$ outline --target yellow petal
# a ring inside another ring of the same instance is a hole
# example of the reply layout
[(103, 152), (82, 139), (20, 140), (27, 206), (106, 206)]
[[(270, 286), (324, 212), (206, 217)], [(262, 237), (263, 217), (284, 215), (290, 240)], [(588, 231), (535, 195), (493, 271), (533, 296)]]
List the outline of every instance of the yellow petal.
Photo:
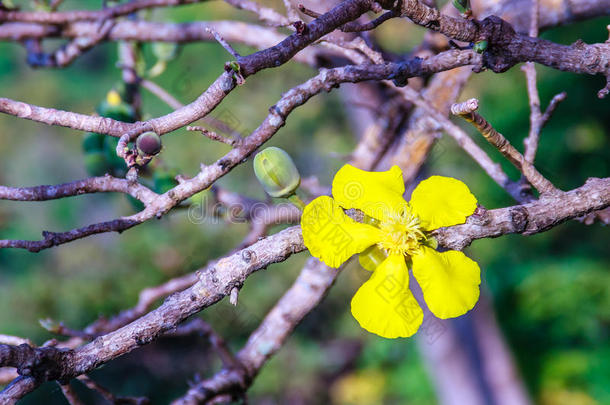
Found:
[(365, 269), (369, 271), (373, 271), (377, 269), (382, 262), (388, 257), (385, 251), (376, 245), (375, 245), (368, 248), (359, 254), (359, 262), (361, 266)]
[(477, 205), (477, 200), (464, 183), (454, 178), (439, 176), (433, 176), (421, 182), (415, 189), (412, 194), (410, 204), (413, 214), (419, 217), (422, 227), (427, 230), (433, 230), (441, 227), (445, 227), (464, 223), (467, 217), (473, 214)]
[(456, 317), (464, 314), (474, 307), (479, 297), (480, 269), (477, 263), (466, 256), (463, 252), (457, 251), (438, 252), (428, 247), (422, 246), (420, 255), (412, 255), (413, 273), (423, 292), (424, 298), (431, 312), (439, 318), (444, 319)]
[(382, 220), (392, 214), (399, 212), (407, 205), (403, 197), (405, 189), (401, 169), (397, 166), (393, 166), (390, 170), (383, 172), (368, 172), (346, 164), (335, 175), (332, 186), (332, 194), (339, 205), (346, 209), (354, 208), (359, 209), (371, 217)]
[(374, 272), (370, 279), (361, 286), (354, 296), (351, 302), (351, 311), (361, 327), (370, 332), (386, 338), (409, 337), (416, 333), (423, 320), (423, 312), (419, 305), (408, 288), (408, 270), (403, 255), (390, 255)]
[(302, 214), (301, 223), (304, 242), (312, 255), (318, 258), (331, 267), (338, 267), (354, 254), (359, 253), (380, 240), (380, 230), (373, 226), (356, 222), (347, 216), (335, 201), (326, 195), (317, 198), (307, 205)]

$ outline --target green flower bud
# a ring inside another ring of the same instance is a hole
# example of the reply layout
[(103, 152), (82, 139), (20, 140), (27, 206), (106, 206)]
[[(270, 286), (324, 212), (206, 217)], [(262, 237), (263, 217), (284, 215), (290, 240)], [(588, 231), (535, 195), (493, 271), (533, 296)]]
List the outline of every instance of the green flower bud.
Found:
[(470, 4), (469, 0), (453, 0), (452, 3), (455, 8), (462, 14), (466, 13), (470, 11)]
[(155, 57), (159, 60), (168, 62), (174, 59), (177, 55), (178, 51), (178, 47), (175, 43), (165, 42), (154, 42), (152, 45), (152, 51)]
[(136, 145), (139, 151), (143, 155), (156, 155), (161, 151), (162, 147), (161, 137), (154, 132), (150, 131), (142, 134), (138, 137), (136, 141)]
[(268, 147), (256, 155), (254, 159), (254, 171), (257, 178), (267, 193), (273, 197), (288, 197), (294, 194), (300, 183), (300, 175), (294, 163), (289, 155), (282, 149), (275, 147)]
[(476, 42), (473, 47), (473, 50), (478, 53), (480, 54), (484, 52), (487, 48), (488, 46), (488, 42), (487, 40), (483, 40), (483, 41)]
[(239, 63), (235, 61), (230, 61), (228, 65), (234, 72), (238, 72), (240, 71), (240, 67)]

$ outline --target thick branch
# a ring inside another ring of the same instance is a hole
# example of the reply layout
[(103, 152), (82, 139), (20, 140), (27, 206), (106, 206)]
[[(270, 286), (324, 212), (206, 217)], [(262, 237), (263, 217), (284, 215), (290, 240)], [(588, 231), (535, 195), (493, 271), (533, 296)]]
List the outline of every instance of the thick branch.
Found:
[[(123, 123), (108, 118), (96, 117), (38, 107), (0, 97), (0, 112), (52, 125), (64, 126), (80, 130), (107, 134), (119, 137), (127, 133), (131, 138), (147, 130), (152, 130), (159, 134), (165, 134), (189, 124), (209, 114), (237, 85), (233, 73), (225, 72), (218, 77), (214, 83), (192, 103), (164, 116), (152, 119), (143, 123)], [(299, 51), (336, 28), (359, 17), (370, 8), (372, 0), (346, 0), (319, 18), (308, 24), (302, 33), (294, 33), (275, 46), (238, 59), (242, 75), (246, 77), (266, 68), (277, 67), (288, 61)]]
[(566, 192), (561, 192), (547, 197), (543, 196), (537, 201), (522, 205), (486, 211), (480, 215), (472, 215), (465, 224), (437, 230), (435, 235), (440, 245), (450, 249), (461, 250), (477, 239), (495, 237), (512, 233), (530, 235), (545, 231), (567, 220), (583, 216), (593, 211), (602, 210), (610, 205), (610, 178), (590, 178), (582, 187)]
[[(580, 40), (569, 46), (554, 43), (545, 39), (535, 38), (523, 34), (517, 33), (509, 23), (496, 16), (490, 16), (481, 21), (447, 16), (440, 13), (437, 9), (429, 7), (417, 0), (404, 0), (396, 2), (392, 0), (386, 0), (378, 2), (385, 8), (399, 12), (402, 16), (407, 17), (417, 24), (441, 33), (453, 39), (466, 42), (488, 41), (488, 46), (483, 55), (483, 65), (497, 73), (505, 71), (520, 62), (534, 62), (560, 70), (577, 73), (602, 74), (606, 77), (610, 77), (610, 43), (601, 43), (588, 45)], [(606, 94), (603, 89), (598, 95), (601, 97)]]
[(202, 403), (219, 395), (242, 392), (247, 388), (266, 362), (282, 347), (285, 341), (294, 329), (306, 315), (318, 305), (332, 285), (340, 270), (327, 267), (317, 259), (311, 257), (294, 283), (286, 292), (261, 323), (261, 324), (250, 336), (247, 343), (237, 355), (237, 361), (245, 368), (241, 369), (227, 369), (211, 378), (198, 384), (190, 389), (184, 396), (172, 403), (174, 405), (190, 405)]
[(132, 183), (124, 179), (120, 179), (108, 175), (101, 177), (94, 177), (68, 183), (57, 185), (44, 185), (40, 186), (19, 188), (0, 186), (0, 200), (25, 201), (44, 201), (85, 194), (104, 192), (118, 192), (128, 194), (139, 200), (146, 205), (155, 199), (158, 195), (146, 187), (138, 183)]
[[(189, 316), (218, 301), (236, 286), (241, 285), (249, 274), (272, 263), (285, 260), (289, 256), (304, 249), (300, 228), (293, 227), (258, 242), (251, 247), (220, 260), (208, 271), (199, 274), (197, 283), (183, 292), (172, 295), (157, 309), (116, 331), (103, 336), (75, 351), (63, 351), (59, 353), (32, 348), (35, 354), (21, 346), (2, 346), (0, 366), (18, 366), (31, 375), (40, 378), (65, 380), (90, 371), (102, 364), (153, 340), (162, 333), (173, 328)], [(610, 206), (610, 178), (600, 179), (589, 179), (585, 185), (572, 191), (557, 193), (528, 204), (488, 211), (471, 216), (466, 224), (437, 230), (435, 235), (440, 245), (452, 249), (462, 249), (476, 239), (494, 237), (510, 233), (520, 233), (528, 235), (544, 231), (565, 221)], [(19, 359), (41, 359), (24, 368)], [(0, 395), (0, 401), (6, 397), (6, 392)], [(32, 384), (26, 378), (22, 384)]]
[[(0, 346), (0, 367), (17, 365), (22, 368), (19, 358), (44, 358), (45, 362), (40, 362), (33, 365), (28, 375), (34, 375), (42, 379), (54, 379), (65, 380), (87, 373), (105, 363), (155, 339), (161, 334), (172, 329), (188, 317), (217, 302), (229, 293), (236, 286), (240, 286), (250, 274), (271, 264), (285, 260), (293, 254), (304, 250), (300, 227), (292, 227), (260, 241), (250, 247), (220, 260), (209, 270), (199, 273), (197, 282), (188, 289), (168, 297), (160, 307), (135, 321), (113, 332), (99, 337), (92, 342), (76, 350), (60, 351), (62, 359), (55, 359), (47, 354), (46, 348), (35, 348), (25, 349), (20, 346)], [(0, 395), (0, 403), (7, 399), (7, 394), (3, 391)], [(25, 357), (18, 355), (22, 351), (27, 352)], [(18, 390), (14, 387), (10, 390)]]
[(145, 9), (161, 7), (175, 6), (200, 2), (204, 0), (138, 0), (97, 11), (86, 11), (82, 10), (74, 11), (56, 12), (34, 11), (0, 11), (0, 22), (13, 21), (52, 24), (63, 24), (76, 21), (89, 20), (89, 21), (110, 19), (129, 14)]
[[(272, 137), (285, 123), (288, 115), (296, 108), (306, 103), (309, 99), (322, 91), (330, 91), (344, 82), (357, 82), (369, 80), (393, 79), (402, 83), (412, 76), (429, 74), (455, 67), (478, 63), (481, 57), (473, 51), (467, 50), (451, 50), (426, 59), (414, 58), (405, 62), (358, 66), (351, 65), (333, 69), (322, 69), (320, 74), (285, 93), (278, 103), (270, 108), (269, 114), (259, 127), (222, 158), (210, 166), (204, 166), (199, 174), (191, 179), (185, 180), (173, 189), (155, 199), (142, 211), (131, 216), (62, 233), (45, 233), (46, 237), (43, 241), (0, 241), (0, 247), (17, 247), (37, 251), (85, 237), (94, 234), (112, 231), (121, 232), (150, 219), (161, 217), (181, 202), (202, 190), (206, 189), (249, 156), (259, 147)], [(196, 108), (192, 105), (184, 108)], [(225, 73), (222, 77), (231, 75)]]

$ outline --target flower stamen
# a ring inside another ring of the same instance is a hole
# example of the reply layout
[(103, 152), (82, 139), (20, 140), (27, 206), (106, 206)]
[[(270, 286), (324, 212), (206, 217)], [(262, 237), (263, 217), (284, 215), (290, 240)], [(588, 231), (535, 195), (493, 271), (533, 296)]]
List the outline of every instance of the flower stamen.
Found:
[(418, 252), (422, 243), (426, 238), (420, 226), (420, 222), (418, 217), (412, 214), (409, 208), (406, 207), (400, 211), (391, 214), (380, 223), (379, 227), (383, 234), (382, 240), (377, 245), (391, 255), (398, 254), (412, 256)]

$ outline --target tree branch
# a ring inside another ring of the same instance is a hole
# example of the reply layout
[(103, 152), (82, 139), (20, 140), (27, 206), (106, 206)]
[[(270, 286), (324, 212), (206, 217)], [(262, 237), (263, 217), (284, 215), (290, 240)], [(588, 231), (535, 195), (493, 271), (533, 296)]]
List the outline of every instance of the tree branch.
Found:
[(76, 21), (89, 20), (87, 21), (106, 20), (130, 14), (145, 9), (163, 7), (176, 6), (201, 2), (205, 0), (136, 0), (98, 11), (85, 11), (81, 10), (75, 11), (56, 12), (34, 11), (4, 11), (0, 10), (0, 22), (16, 21), (23, 22), (51, 24), (63, 24)]
[[(21, 369), (20, 374), (34, 377), (37, 383), (48, 379), (56, 379), (66, 381), (79, 375), (87, 373), (105, 363), (155, 339), (161, 334), (174, 328), (188, 317), (217, 302), (229, 293), (237, 285), (241, 285), (250, 274), (271, 264), (284, 260), (293, 254), (304, 250), (300, 227), (292, 227), (260, 241), (248, 248), (220, 260), (208, 271), (198, 273), (197, 280), (194, 285), (181, 292), (168, 297), (160, 307), (129, 324), (115, 331), (99, 337), (92, 342), (76, 350), (62, 350), (54, 348), (33, 348), (29, 347), (0, 345), (0, 367), (17, 365)], [(28, 378), (17, 381), (0, 393), (0, 405), (16, 393), (23, 396), (22, 387), (26, 390), (33, 389), (34, 385)], [(65, 363), (61, 358), (68, 359)]]
[[(459, 41), (474, 43), (484, 41), (488, 43), (487, 49), (483, 52), (483, 66), (497, 73), (503, 72), (520, 62), (534, 62), (560, 70), (576, 73), (597, 74), (603, 74), (606, 78), (610, 78), (610, 43), (604, 43), (587, 45), (580, 40), (569, 46), (554, 43), (550, 41), (517, 33), (509, 23), (496, 16), (490, 16), (481, 21), (447, 16), (440, 13), (437, 9), (429, 7), (417, 0), (404, 0), (397, 2), (390, 0), (378, 1), (385, 8), (399, 12), (401, 16), (407, 17), (415, 23)], [(600, 98), (604, 97), (607, 92), (606, 87), (597, 93)]]
[(485, 139), (500, 151), (507, 159), (510, 163), (514, 165), (537, 190), (542, 194), (549, 193), (553, 193), (558, 191), (553, 184), (540, 173), (520, 152), (515, 149), (505, 137), (494, 129), (492, 125), (476, 112), (478, 108), (478, 100), (474, 99), (470, 99), (462, 103), (454, 104), (451, 108), (452, 113), (459, 116), (469, 122), (483, 135)]
[(151, 203), (158, 195), (146, 187), (138, 183), (133, 183), (126, 180), (113, 177), (109, 175), (99, 177), (94, 177), (58, 185), (44, 185), (40, 186), (19, 188), (0, 186), (0, 200), (25, 201), (45, 201), (86, 194), (102, 192), (118, 192), (127, 194), (140, 201), (146, 205)]
[(506, 234), (517, 233), (525, 235), (531, 235), (545, 231), (567, 220), (583, 216), (591, 212), (601, 210), (610, 206), (610, 178), (589, 178), (585, 184), (579, 188), (566, 192), (559, 192), (530, 203), (511, 207), (486, 211), (480, 214), (471, 216), (465, 224), (447, 228), (442, 228), (434, 232), (439, 244), (449, 249), (461, 250), (472, 243), (476, 239), (497, 237)]

